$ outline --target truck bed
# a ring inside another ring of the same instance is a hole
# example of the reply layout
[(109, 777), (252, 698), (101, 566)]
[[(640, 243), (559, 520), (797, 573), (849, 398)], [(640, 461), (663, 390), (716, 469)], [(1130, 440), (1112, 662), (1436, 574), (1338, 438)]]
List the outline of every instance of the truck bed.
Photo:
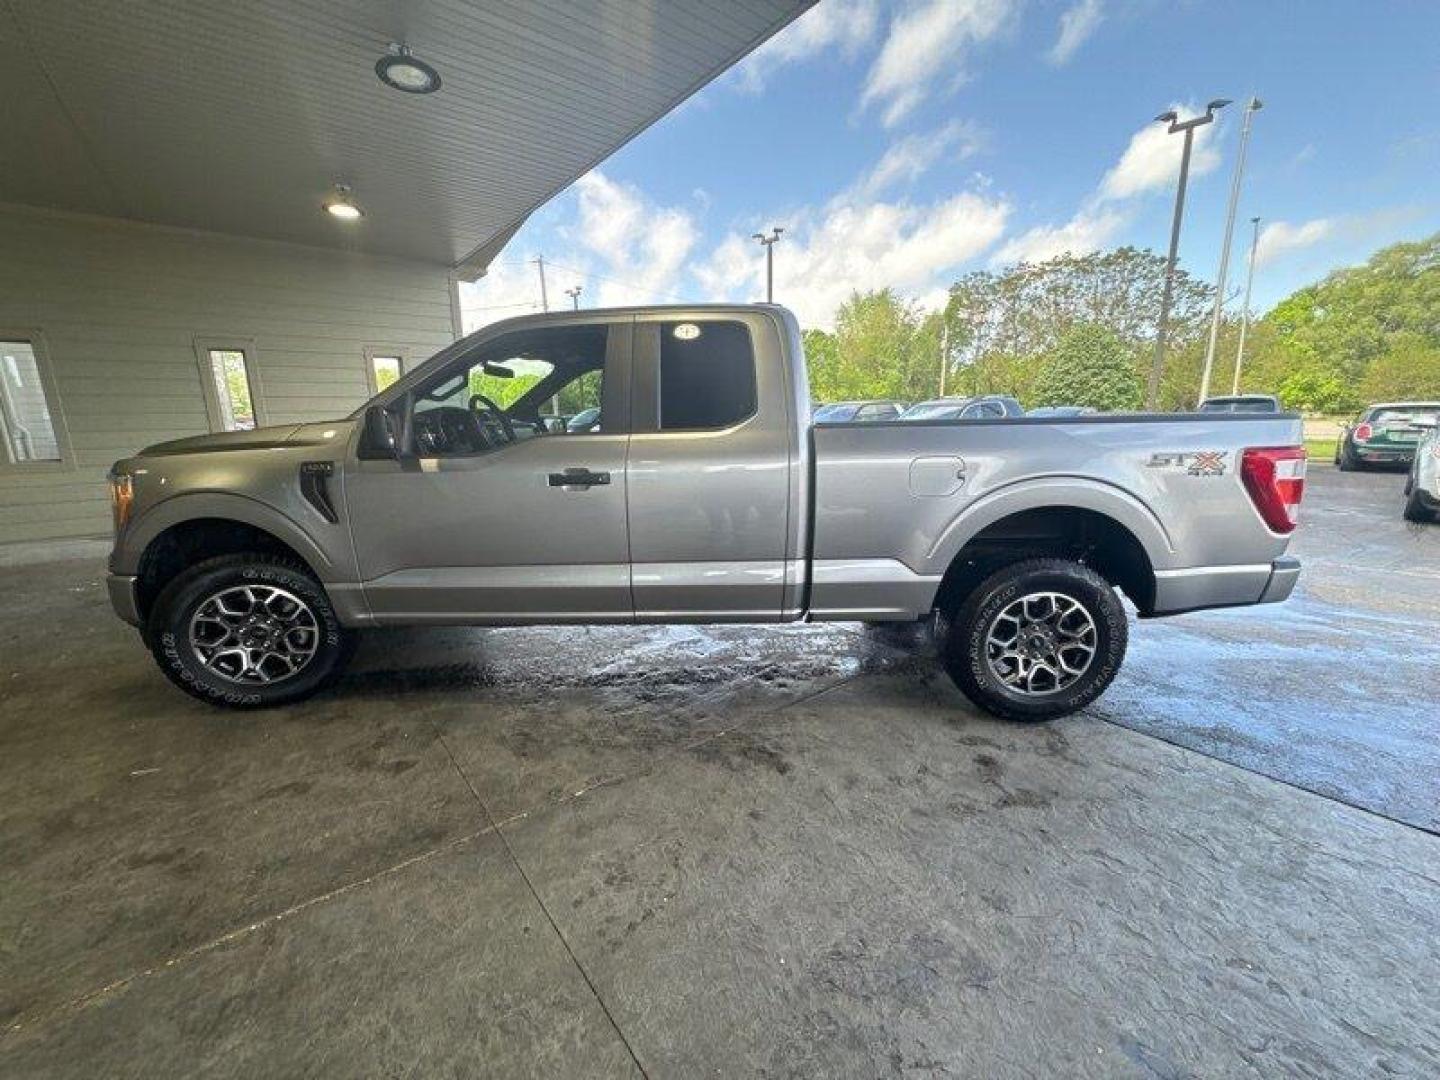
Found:
[(1254, 603), (1294, 583), (1274, 580), (1292, 572), (1283, 556), (1289, 538), (1268, 528), (1241, 480), (1240, 459), (1244, 448), (1300, 446), (1302, 423), (1297, 415), (1122, 414), (1068, 418), (825, 424), (813, 426), (810, 441), (814, 476), (810, 610), (816, 618), (910, 618), (927, 612), (946, 573), (967, 543), (996, 535), (1019, 543), (1027, 530), (1042, 532), (1063, 513), (1107, 518), (1133, 536), (1151, 582), (1127, 590), (1144, 615), (1165, 614), (1202, 607)]

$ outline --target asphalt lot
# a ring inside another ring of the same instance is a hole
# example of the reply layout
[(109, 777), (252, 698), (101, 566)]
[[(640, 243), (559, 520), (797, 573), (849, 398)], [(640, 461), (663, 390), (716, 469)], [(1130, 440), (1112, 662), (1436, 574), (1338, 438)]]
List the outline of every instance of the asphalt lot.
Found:
[(847, 626), (394, 632), (372, 636), (351, 675), (327, 697), (245, 719), (211, 710), (173, 691), (106, 605), (97, 558), (81, 545), (52, 553), (81, 557), (0, 567), (0, 1074), (13, 1075), (950, 1075), (1436, 1075), (1440, 1069), (1440, 736), (1432, 691), (1440, 666), (1440, 529), (1402, 522), (1399, 474), (1342, 474), (1313, 464), (1297, 551), (1307, 566), (1291, 603), (1136, 625), (1127, 668), (1090, 712), (1047, 726), (1008, 725), (975, 712), (937, 670), (922, 640)]

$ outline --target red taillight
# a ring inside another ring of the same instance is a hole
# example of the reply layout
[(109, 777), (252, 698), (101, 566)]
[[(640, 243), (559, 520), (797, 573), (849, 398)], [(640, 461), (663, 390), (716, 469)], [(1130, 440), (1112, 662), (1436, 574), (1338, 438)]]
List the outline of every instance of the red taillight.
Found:
[(1361, 423), (1353, 430), (1353, 438), (1357, 441), (1365, 442), (1369, 440), (1373, 433), (1373, 427), (1368, 423)]
[(1293, 531), (1298, 522), (1299, 507), (1303, 494), (1307, 451), (1301, 446), (1248, 448), (1243, 451), (1241, 462), (1242, 480), (1256, 508), (1269, 528), (1276, 532), (1287, 533)]

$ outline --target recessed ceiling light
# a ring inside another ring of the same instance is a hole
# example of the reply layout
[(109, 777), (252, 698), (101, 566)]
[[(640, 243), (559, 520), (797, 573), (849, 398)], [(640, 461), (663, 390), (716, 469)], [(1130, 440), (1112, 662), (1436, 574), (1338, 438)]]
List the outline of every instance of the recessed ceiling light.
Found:
[(391, 44), (390, 53), (379, 60), (375, 66), (376, 75), (387, 85), (402, 92), (414, 94), (429, 94), (441, 88), (441, 79), (438, 73), (432, 66), (413, 56), (407, 45)]
[(357, 206), (353, 200), (349, 186), (341, 184), (336, 186), (334, 195), (322, 204), (323, 209), (336, 218), (347, 221), (354, 221), (364, 216), (363, 211)]

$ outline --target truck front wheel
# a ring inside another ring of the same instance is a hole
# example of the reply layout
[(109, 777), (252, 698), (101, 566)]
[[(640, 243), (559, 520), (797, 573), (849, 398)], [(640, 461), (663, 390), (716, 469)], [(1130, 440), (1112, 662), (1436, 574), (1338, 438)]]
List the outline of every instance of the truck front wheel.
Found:
[(236, 554), (216, 557), (187, 568), (166, 585), (156, 600), (147, 624), (146, 638), (161, 670), (177, 687), (211, 704), (236, 708), (255, 708), (282, 704), (307, 697), (337, 679), (354, 651), (355, 633), (342, 627), (322, 586), (305, 569), (289, 560), (262, 554)]
[(971, 701), (992, 714), (1014, 720), (1046, 720), (1076, 712), (1096, 699), (1110, 684), (1123, 662), (1129, 634), (1124, 608), (1110, 584), (1082, 563), (1056, 558), (1035, 558), (1009, 564), (989, 576), (947, 615), (949, 621), (941, 645), (941, 657), (948, 674)]

